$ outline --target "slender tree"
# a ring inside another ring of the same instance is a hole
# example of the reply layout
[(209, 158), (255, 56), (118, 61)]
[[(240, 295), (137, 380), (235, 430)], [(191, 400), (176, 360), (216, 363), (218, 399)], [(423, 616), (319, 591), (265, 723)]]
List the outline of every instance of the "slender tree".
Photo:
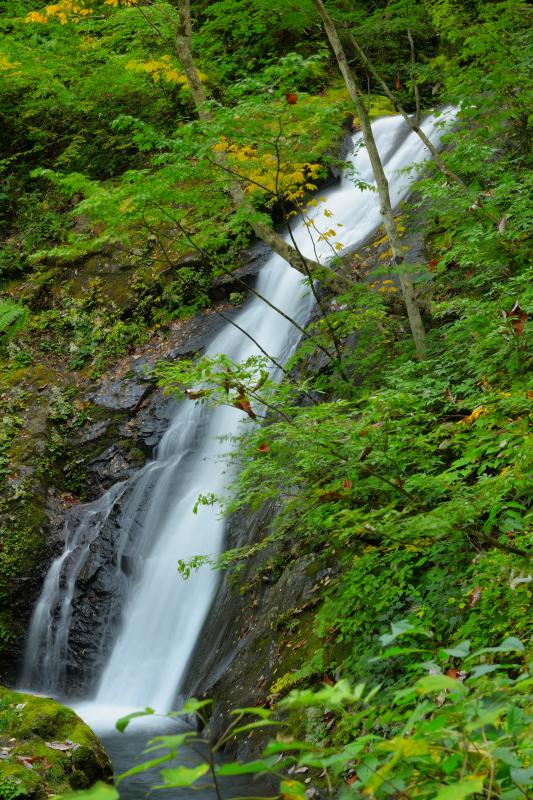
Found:
[[(336, 27), (322, 0), (313, 0), (336, 58), (350, 96), (354, 103), (360, 121), (362, 134), (369, 156), (380, 200), (383, 223), (390, 245), (394, 264), (399, 267), (404, 260), (401, 239), (393, 212), (388, 183), (374, 137), (368, 114), (364, 102), (364, 96), (358, 81), (349, 64)], [(425, 333), (412, 279), (404, 272), (400, 272), (399, 277), (403, 298), (406, 308), (418, 358), (422, 360), (426, 356)]]

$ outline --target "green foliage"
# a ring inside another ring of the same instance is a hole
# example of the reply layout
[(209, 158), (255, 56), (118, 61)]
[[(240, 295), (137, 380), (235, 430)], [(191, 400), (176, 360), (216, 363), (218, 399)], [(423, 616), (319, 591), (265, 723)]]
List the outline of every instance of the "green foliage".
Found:
[[(426, 654), (426, 661), (416, 665), (414, 676), (389, 699), (378, 684), (369, 690), (364, 683), (350, 684), (346, 679), (314, 689), (293, 691), (278, 705), (285, 721), (280, 725), (272, 708), (236, 708), (232, 722), (218, 740), (212, 738), (205, 712), (206, 701), (191, 700), (181, 711), (167, 715), (187, 718), (187, 714), (196, 713), (205, 728), (202, 735), (194, 731), (194, 723), (177, 735), (158, 736), (150, 741), (145, 753), (164, 753), (140, 763), (120, 776), (117, 782), (153, 768), (161, 768), (162, 782), (156, 789), (188, 786), (195, 790), (215, 786), (219, 798), (226, 796), (218, 781), (226, 776), (269, 775), (277, 781), (283, 797), (299, 800), (318, 787), (330, 797), (337, 796), (333, 786), (348, 785), (350, 796), (384, 798), (402, 794), (439, 800), (454, 800), (472, 795), (511, 800), (522, 797), (531, 780), (530, 754), (531, 712), (531, 673), (523, 661), (524, 646), (516, 637), (509, 637), (499, 645), (471, 652), (471, 642), (465, 641), (448, 649), (434, 644), (432, 632), (402, 619), (391, 626), (391, 633), (381, 637), (385, 649), (379, 659), (390, 662), (405, 652)], [(266, 745), (260, 757), (250, 761), (217, 762), (216, 754), (237, 735), (278, 726), (277, 738)], [(204, 753), (202, 761), (194, 766), (169, 766), (192, 746), (197, 754)], [(389, 646), (394, 642), (414, 639), (423, 637), (419, 647)], [(153, 711), (148, 709), (118, 721), (117, 728), (122, 731), (129, 720)], [(298, 736), (293, 725), (301, 732), (303, 714), (308, 716), (307, 730)], [(328, 719), (328, 725), (318, 729), (314, 721), (316, 716)], [(304, 784), (294, 778), (295, 774), (307, 776)], [(494, 661), (503, 655), (507, 663)]]
[[(329, 781), (356, 797), (417, 796), (441, 800), (475, 795), (513, 800), (526, 792), (530, 756), (525, 750), (525, 659), (517, 639), (526, 641), (530, 600), (531, 492), (530, 387), (532, 287), (530, 263), (531, 179), (527, 169), (530, 146), (529, 8), (519, 1), (328, 2), (375, 115), (392, 112), (374, 78), (361, 69), (349, 39), (352, 32), (408, 109), (414, 109), (415, 83), (425, 106), (451, 103), (459, 109), (456, 128), (444, 137), (444, 161), (465, 183), (461, 188), (429, 165), (405, 225), (424, 227), (431, 258), (415, 268), (417, 289), (427, 304), (428, 360), (414, 364), (402, 313), (379, 273), (368, 277), (360, 262), (376, 263), (371, 249), (336, 262), (354, 281), (351, 289), (331, 303), (324, 318), (311, 324), (279, 384), (268, 378), (272, 363), (266, 355), (236, 365), (224, 356), (159, 366), (156, 375), (167, 390), (205, 403), (230, 404), (252, 420), (234, 450), (241, 472), (228, 498), (200, 497), (197, 504), (221, 502), (227, 512), (274, 503), (279, 510), (264, 540), (226, 553), (215, 563), (244, 595), (244, 563), (273, 543), (281, 549), (281, 567), (302, 555), (327, 572), (307, 621), (313, 632), (270, 688), (271, 699), (298, 688), (283, 701), (290, 728), (254, 762), (194, 767), (179, 762), (180, 747), (207, 743), (193, 730), (151, 740), (148, 761), (130, 770), (129, 776), (162, 765), (162, 787), (202, 786), (221, 776), (275, 772), (285, 800), (301, 799), (309, 787), (287, 769), (307, 770), (322, 793)], [(193, 2), (194, 46), (210, 99), (211, 122), (198, 122), (173, 51), (177, 19), (173, 4), (157, 3), (136, 8), (98, 4), (98, 13), (68, 25), (24, 23), (36, 4), (12, 0), (2, 20), (0, 54), (0, 278), (5, 289), (0, 305), (2, 391), (7, 393), (0, 432), (0, 474), (14, 479), (2, 531), (0, 590), (7, 605), (15, 577), (30, 572), (42, 545), (42, 504), (31, 485), (66, 452), (65, 427), (77, 424), (75, 396), (68, 388), (49, 389), (51, 429), (38, 475), (17, 481), (17, 468), (24, 465), (30, 368), (42, 361), (53, 366), (50, 381), (97, 377), (114, 361), (148, 340), (155, 327), (209, 305), (214, 277), (231, 272), (256, 220), (290, 216), (334, 164), (345, 115), (352, 111), (311, 2), (227, 0)], [(226, 741), (275, 723), (270, 708), (238, 711)], [(221, 151), (252, 202), (250, 210), (235, 212), (228, 196), (228, 176), (212, 162)], [(200, 554), (178, 565), (183, 578), (210, 559)], [(79, 797), (115, 797), (115, 790), (102, 785)], [(316, 687), (323, 674), (341, 676), (333, 686)], [(199, 713), (207, 724), (206, 709), (192, 702), (182, 714)], [(118, 260), (123, 294), (111, 292)], [(10, 620), (0, 630), (1, 642), (10, 644)], [(296, 105), (287, 105), (285, 92), (298, 92)], [(84, 478), (66, 476), (81, 491)]]
[(10, 300), (5, 300), (0, 298), (0, 336), (8, 336), (12, 335), (24, 325), (27, 317), (27, 310), (22, 306)]
[(119, 800), (119, 795), (116, 789), (110, 785), (99, 782), (90, 789), (70, 793), (64, 797), (70, 800)]
[(0, 776), (0, 796), (5, 800), (13, 800), (19, 797), (27, 796), (28, 792), (26, 788), (20, 784), (20, 781), (9, 776), (5, 777)]

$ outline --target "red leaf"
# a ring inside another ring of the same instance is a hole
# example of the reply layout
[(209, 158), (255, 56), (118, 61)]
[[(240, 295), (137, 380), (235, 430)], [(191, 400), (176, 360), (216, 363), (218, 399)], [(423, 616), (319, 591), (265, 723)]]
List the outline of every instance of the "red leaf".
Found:
[(286, 92), (285, 94), (285, 98), (288, 104), (290, 105), (294, 105), (298, 102), (298, 97), (296, 93), (292, 92)]
[(262, 444), (256, 449), (260, 452), (268, 452), (270, 449), (270, 447), (266, 444)]
[(451, 668), (447, 670), (446, 675), (451, 678), (453, 679), (457, 679), (459, 674), (459, 670), (452, 668)]
[(256, 419), (256, 415), (253, 410), (251, 406), (250, 402), (247, 398), (243, 396), (239, 396), (233, 403), (234, 407), (245, 412), (251, 419)]
[(345, 478), (343, 482), (343, 487), (347, 490), (352, 488), (352, 483), (349, 478)]
[(528, 320), (528, 314), (520, 306), (518, 302), (516, 302), (510, 312), (503, 311), (506, 321), (510, 322), (516, 336), (519, 337), (522, 333), (524, 329), (526, 321)]
[(331, 491), (323, 494), (318, 497), (321, 502), (328, 502), (342, 499), (342, 495), (337, 491)]
[(439, 259), (434, 258), (428, 261), (428, 267), (429, 271), (434, 271), (435, 267), (438, 265), (439, 261)]

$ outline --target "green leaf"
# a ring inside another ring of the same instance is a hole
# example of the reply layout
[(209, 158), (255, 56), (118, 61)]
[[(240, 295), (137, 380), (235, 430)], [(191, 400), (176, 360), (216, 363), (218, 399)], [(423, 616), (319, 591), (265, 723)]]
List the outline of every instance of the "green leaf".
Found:
[(448, 691), (466, 693), (468, 690), (461, 682), (445, 675), (430, 675), (421, 679), (415, 684), (415, 688), (418, 694), (426, 694), (434, 692)]
[(470, 650), (470, 644), (471, 644), (469, 640), (466, 640), (451, 648), (444, 649), (442, 652), (446, 654), (454, 657), (463, 658), (467, 656)]
[(290, 780), (281, 781), (280, 787), (280, 791), (286, 800), (305, 800), (306, 796), (305, 794), (306, 786), (298, 781)]
[(164, 735), (156, 737), (148, 741), (148, 745), (152, 745), (143, 751), (145, 753), (153, 752), (162, 748), (166, 748), (175, 755), (177, 751), (183, 744), (185, 742), (195, 735), (193, 732), (185, 732), (187, 733), (172, 735)]
[(519, 768), (515, 767), (511, 768), (511, 778), (514, 782), (520, 786), (525, 786), (530, 785), (533, 781), (533, 765), (526, 768)]
[(167, 769), (163, 769), (161, 772), (164, 782), (165, 781), (164, 785), (155, 786), (154, 789), (175, 788), (179, 787), (192, 786), (197, 780), (208, 772), (209, 768), (209, 764), (201, 764), (191, 768), (183, 766)]
[(299, 751), (305, 751), (314, 749), (314, 746), (310, 743), (294, 739), (287, 741), (282, 741), (278, 740), (267, 743), (263, 754), (266, 755), (277, 754), (283, 752), (294, 750)]
[(470, 680), (475, 679), (485, 674), (488, 674), (495, 671), (500, 668), (501, 665), (497, 664), (483, 664), (475, 667), (469, 675), (468, 678)]
[(525, 649), (523, 644), (517, 637), (507, 637), (499, 646), (484, 648), (477, 651), (469, 656), (471, 658), (487, 653), (512, 652), (518, 652), (523, 653)]
[(381, 655), (369, 659), (369, 663), (376, 662), (399, 655), (403, 655), (415, 653), (425, 653), (432, 652), (427, 649), (419, 648), (401, 647), (400, 646), (387, 648)]
[(273, 764), (276, 763), (276, 757), (265, 759), (260, 759), (244, 763), (233, 762), (228, 764), (224, 764), (216, 767), (217, 774), (226, 776), (261, 773), (270, 770)]
[(361, 700), (365, 688), (365, 684), (358, 684), (352, 687), (347, 680), (342, 679), (332, 686), (327, 685), (318, 691), (308, 690), (292, 690), (289, 695), (280, 702), (280, 708), (299, 708), (311, 706), (327, 707), (341, 707), (348, 704), (357, 702)]
[(202, 708), (212, 703), (212, 700), (202, 700), (202, 701), (192, 698), (187, 701), (179, 711), (173, 712), (169, 712), (166, 716), (170, 717), (174, 717), (191, 714), (195, 713)]
[(483, 786), (483, 776), (470, 776), (469, 778), (441, 788), (433, 800), (460, 800), (473, 794), (482, 792)]
[(514, 752), (510, 749), (501, 747), (502, 748), (495, 748), (492, 752), (493, 757), (508, 765), (513, 767), (517, 767), (521, 768), (522, 764)]
[(119, 800), (119, 794), (114, 787), (102, 782), (99, 782), (90, 789), (76, 792), (68, 795), (68, 800)]
[(272, 715), (272, 710), (260, 707), (244, 707), (235, 709), (232, 712), (233, 715), (244, 714), (252, 714), (260, 717), (263, 719), (269, 719)]
[(395, 641), (398, 637), (409, 634), (415, 635), (416, 634), (420, 634), (430, 638), (431, 633), (419, 626), (412, 623), (408, 620), (401, 620), (391, 624), (391, 634), (385, 634), (379, 637), (383, 647), (385, 647)]
[(163, 756), (143, 762), (131, 768), (125, 772), (119, 775), (116, 781), (117, 785), (123, 780), (128, 777), (145, 772), (161, 764), (169, 761), (174, 757), (174, 753), (168, 753)]
[(240, 726), (232, 730), (232, 734), (235, 734), (251, 730), (257, 728), (268, 726), (278, 726), (282, 724), (278, 721), (270, 720), (260, 720)]
[(115, 727), (119, 732), (123, 732), (128, 727), (129, 723), (132, 719), (146, 716), (155, 714), (154, 710), (150, 708), (147, 708), (143, 711), (133, 712), (121, 718), (116, 722)]

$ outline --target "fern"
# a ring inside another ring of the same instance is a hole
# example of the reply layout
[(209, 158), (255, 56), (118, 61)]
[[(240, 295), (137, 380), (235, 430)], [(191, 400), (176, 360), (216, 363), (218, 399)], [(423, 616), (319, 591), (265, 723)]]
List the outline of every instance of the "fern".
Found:
[(0, 337), (4, 336), (11, 335), (23, 327), (29, 313), (26, 308), (10, 300), (0, 299)]

